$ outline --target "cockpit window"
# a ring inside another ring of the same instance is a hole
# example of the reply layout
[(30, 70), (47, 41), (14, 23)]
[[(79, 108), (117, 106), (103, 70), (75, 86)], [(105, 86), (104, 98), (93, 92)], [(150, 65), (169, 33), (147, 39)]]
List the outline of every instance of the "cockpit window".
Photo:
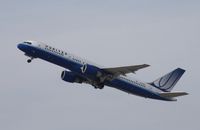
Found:
[(33, 43), (29, 42), (25, 42), (24, 43), (32, 45), (31, 44)]

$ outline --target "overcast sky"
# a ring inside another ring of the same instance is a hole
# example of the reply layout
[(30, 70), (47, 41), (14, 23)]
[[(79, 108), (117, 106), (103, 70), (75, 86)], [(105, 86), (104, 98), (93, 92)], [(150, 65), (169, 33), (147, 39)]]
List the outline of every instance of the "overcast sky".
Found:
[[(75, 130), (131, 130), (135, 129), (144, 130), (156, 130), (160, 129), (164, 130), (175, 129), (181, 130), (196, 129), (200, 129), (199, 123), (200, 119), (200, 90), (199, 79), (200, 75), (199, 68), (200, 64), (199, 60), (200, 54), (200, 0), (194, 0), (120, 0), (61, 0), (56, 2), (48, 0), (33, 0), (35, 1), (19, 0), (12, 1), (6, 0), (0, 0), (0, 58), (1, 62), (0, 75), (0, 129), (5, 130), (64, 130), (68, 129)], [(150, 82), (170, 71), (178, 67), (183, 68), (187, 70), (173, 91), (185, 91), (191, 94), (188, 96), (180, 97), (177, 102), (166, 102), (146, 99), (128, 94), (112, 88), (106, 87), (102, 90), (96, 90), (92, 87), (88, 85), (70, 84), (61, 80), (60, 73), (65, 69), (38, 59), (34, 60), (30, 65), (26, 63), (27, 58), (16, 48), (16, 44), (25, 40), (33, 40), (40, 41), (75, 54), (106, 67), (113, 67), (146, 63), (152, 65), (149, 68), (142, 70), (131, 76), (146, 82)]]

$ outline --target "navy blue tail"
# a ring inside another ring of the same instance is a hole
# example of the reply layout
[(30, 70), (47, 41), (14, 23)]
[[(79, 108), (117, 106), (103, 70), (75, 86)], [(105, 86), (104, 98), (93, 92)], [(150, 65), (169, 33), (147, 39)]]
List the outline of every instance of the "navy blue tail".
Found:
[(177, 68), (177, 69), (173, 71), (158, 79), (151, 83), (150, 84), (157, 88), (158, 88), (166, 92), (170, 92), (179, 80), (184, 73), (186, 71), (180, 68)]

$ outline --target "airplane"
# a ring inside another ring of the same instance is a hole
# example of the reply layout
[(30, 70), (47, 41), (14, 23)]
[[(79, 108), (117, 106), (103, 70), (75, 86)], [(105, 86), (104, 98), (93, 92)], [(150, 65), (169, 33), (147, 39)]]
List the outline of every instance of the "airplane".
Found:
[(174, 87), (186, 70), (178, 68), (167, 74), (150, 83), (142, 82), (138, 80), (128, 77), (127, 74), (134, 73), (139, 70), (151, 66), (147, 64), (128, 66), (108, 68), (100, 67), (91, 63), (86, 60), (72, 54), (43, 43), (34, 41), (26, 41), (18, 44), (17, 48), (24, 52), (25, 56), (31, 57), (27, 61), (29, 64), (34, 58), (39, 58), (41, 59), (62, 67), (66, 69), (61, 73), (61, 79), (67, 82), (72, 83), (84, 83), (92, 85), (95, 89), (102, 89), (106, 86), (118, 89), (131, 94), (142, 97), (147, 98), (166, 101), (177, 101), (176, 97), (187, 95), (189, 94), (185, 92), (171, 92)]

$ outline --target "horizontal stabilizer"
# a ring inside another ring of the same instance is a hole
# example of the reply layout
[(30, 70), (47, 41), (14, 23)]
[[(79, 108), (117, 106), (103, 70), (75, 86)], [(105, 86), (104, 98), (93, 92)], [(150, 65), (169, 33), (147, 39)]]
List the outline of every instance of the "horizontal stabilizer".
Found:
[(170, 98), (182, 96), (188, 95), (188, 93), (184, 92), (163, 92), (165, 93), (160, 93), (159, 95), (166, 98)]

